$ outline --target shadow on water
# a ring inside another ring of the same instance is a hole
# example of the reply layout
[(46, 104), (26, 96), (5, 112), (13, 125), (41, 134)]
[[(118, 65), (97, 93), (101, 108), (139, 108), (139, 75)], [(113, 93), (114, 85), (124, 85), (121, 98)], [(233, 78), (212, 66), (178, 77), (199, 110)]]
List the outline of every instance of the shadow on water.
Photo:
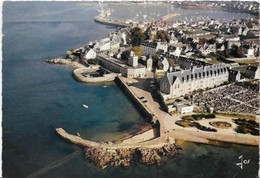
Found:
[(121, 122), (118, 127), (117, 131), (119, 132), (123, 132), (131, 129), (136, 123), (132, 121), (123, 121), (125, 122)]

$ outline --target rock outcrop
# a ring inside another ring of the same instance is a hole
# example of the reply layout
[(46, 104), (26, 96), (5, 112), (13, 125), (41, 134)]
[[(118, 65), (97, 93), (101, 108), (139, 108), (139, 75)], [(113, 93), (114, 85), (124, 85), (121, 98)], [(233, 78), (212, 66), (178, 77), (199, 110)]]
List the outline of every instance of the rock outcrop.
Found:
[(116, 166), (130, 167), (130, 165), (137, 161), (140, 163), (145, 164), (155, 164), (160, 165), (162, 159), (160, 158), (163, 156), (172, 156), (178, 153), (179, 147), (174, 143), (170, 144), (165, 144), (163, 147), (159, 148), (140, 147), (134, 148), (106, 148), (101, 146), (99, 147), (86, 147), (85, 150), (85, 154), (86, 158), (90, 160), (96, 167), (103, 169), (107, 167), (108, 166), (113, 166), (118, 167)]
[(46, 60), (46, 62), (56, 64), (67, 64), (68, 62), (72, 62), (66, 59), (60, 58), (56, 58), (54, 59)]

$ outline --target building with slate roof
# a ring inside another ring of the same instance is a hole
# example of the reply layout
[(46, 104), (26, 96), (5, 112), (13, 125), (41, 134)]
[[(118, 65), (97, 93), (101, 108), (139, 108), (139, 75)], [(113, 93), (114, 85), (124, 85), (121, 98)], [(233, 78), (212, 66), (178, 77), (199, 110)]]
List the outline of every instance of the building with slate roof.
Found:
[(258, 79), (260, 79), (260, 66), (248, 66), (246, 70), (245, 74), (247, 78)]
[(211, 65), (203, 61), (193, 59), (189, 58), (188, 58), (185, 56), (181, 55), (178, 57), (173, 58), (175, 63), (180, 65), (181, 68), (185, 69), (189, 69), (193, 66), (201, 67), (202, 66)]
[(168, 73), (167, 74), (160, 82), (160, 90), (161, 94), (164, 99), (165, 100), (170, 98), (174, 98), (182, 96), (186, 94), (192, 93), (195, 90), (202, 89), (211, 88), (215, 87), (227, 81), (228, 81), (228, 74), (229, 76), (228, 70), (225, 64), (217, 64), (215, 65), (210, 65), (206, 66), (198, 67), (195, 66), (190, 69), (184, 70)]
[(122, 76), (129, 78), (144, 78), (146, 75), (146, 67), (142, 65), (137, 62), (139, 60), (134, 56), (130, 56), (128, 63), (123, 61), (118, 60), (110, 56), (103, 54), (98, 54), (97, 57), (98, 61), (99, 59), (101, 63), (101, 66), (110, 71), (116, 73), (121, 73)]
[(241, 79), (241, 75), (240, 71), (236, 70), (231, 70), (230, 68), (229, 73), (229, 79), (227, 79), (231, 82), (235, 82), (240, 80)]

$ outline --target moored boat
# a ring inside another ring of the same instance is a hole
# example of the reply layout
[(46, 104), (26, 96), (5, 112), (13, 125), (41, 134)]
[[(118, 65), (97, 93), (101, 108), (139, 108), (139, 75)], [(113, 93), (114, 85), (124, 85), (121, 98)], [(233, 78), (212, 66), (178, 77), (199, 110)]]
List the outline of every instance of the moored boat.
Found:
[(83, 107), (87, 109), (88, 109), (88, 106), (84, 104), (83, 103)]

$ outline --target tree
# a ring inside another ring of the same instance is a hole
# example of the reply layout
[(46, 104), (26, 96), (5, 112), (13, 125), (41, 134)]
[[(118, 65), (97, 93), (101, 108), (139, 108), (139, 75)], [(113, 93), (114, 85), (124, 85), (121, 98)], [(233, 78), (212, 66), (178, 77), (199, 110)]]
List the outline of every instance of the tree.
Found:
[(239, 58), (244, 57), (244, 53), (242, 47), (238, 47), (237, 45), (232, 45), (230, 52), (230, 54), (234, 57), (235, 57)]
[(163, 65), (161, 61), (159, 59), (157, 62), (157, 68), (159, 69), (163, 69)]
[(250, 21), (246, 23), (247, 27), (249, 28), (253, 28), (253, 26), (252, 21), (251, 23)]
[(142, 53), (143, 53), (141, 48), (137, 46), (133, 47), (132, 47), (131, 51), (132, 50), (134, 53), (137, 57), (138, 56), (139, 59), (142, 55)]
[(169, 60), (168, 58), (169, 64), (172, 68), (173, 66), (174, 68), (174, 60), (170, 58)]
[(156, 39), (161, 39), (162, 42), (166, 42), (165, 41), (169, 42), (169, 40), (170, 40), (168, 35), (166, 31), (160, 30), (158, 31), (157, 31), (156, 35)]
[(128, 60), (130, 56), (130, 51), (128, 50), (123, 52), (122, 51), (121, 58), (123, 60)]
[(144, 33), (144, 39), (147, 40), (150, 38), (151, 31), (151, 27), (148, 27)]
[(203, 44), (207, 42), (207, 39), (203, 38), (200, 38), (199, 40), (199, 44)]
[(212, 38), (207, 42), (210, 44), (215, 44), (216, 42), (217, 41), (213, 38)]
[(153, 55), (152, 58), (153, 62), (153, 66), (156, 66), (157, 68), (159, 57), (158, 55)]
[(140, 46), (140, 45), (144, 40), (144, 36), (143, 31), (138, 27), (134, 27), (136, 28), (131, 29), (130, 33), (131, 35), (131, 40), (132, 46)]

